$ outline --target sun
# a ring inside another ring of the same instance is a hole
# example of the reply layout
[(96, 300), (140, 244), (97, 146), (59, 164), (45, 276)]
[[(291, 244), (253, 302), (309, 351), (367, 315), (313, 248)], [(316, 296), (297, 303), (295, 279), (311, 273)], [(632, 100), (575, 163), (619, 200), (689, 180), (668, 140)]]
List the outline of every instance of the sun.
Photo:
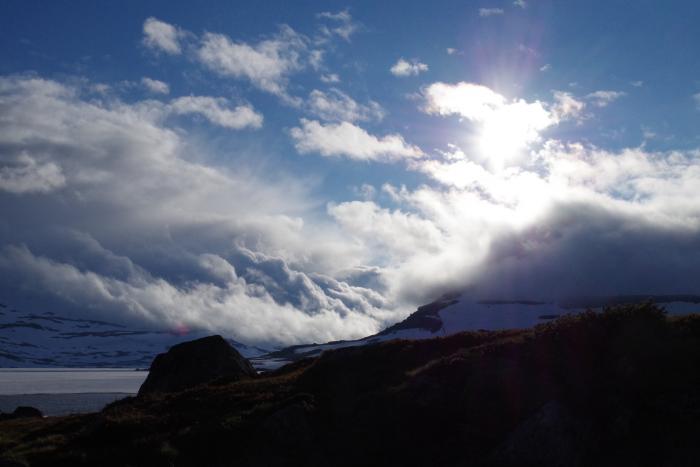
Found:
[(487, 160), (493, 169), (500, 170), (518, 161), (528, 146), (540, 140), (540, 132), (552, 124), (551, 114), (538, 102), (529, 103), (519, 100), (492, 110), (482, 121), (476, 138), (477, 150), (483, 158)]

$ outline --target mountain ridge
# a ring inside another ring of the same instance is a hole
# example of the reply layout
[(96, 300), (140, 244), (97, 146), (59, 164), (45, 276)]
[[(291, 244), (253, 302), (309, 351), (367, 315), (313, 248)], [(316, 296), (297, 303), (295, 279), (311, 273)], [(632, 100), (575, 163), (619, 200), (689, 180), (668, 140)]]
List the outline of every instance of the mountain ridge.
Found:
[[(327, 350), (365, 345), (395, 339), (423, 339), (449, 335), (466, 330), (519, 328), (527, 327), (571, 313), (576, 313), (588, 308), (599, 309), (603, 306), (648, 301), (664, 305), (672, 315), (700, 311), (700, 295), (687, 294), (667, 295), (640, 294), (603, 297), (578, 297), (557, 302), (525, 299), (476, 299), (465, 294), (451, 293), (420, 307), (404, 319), (375, 334), (359, 339), (295, 345), (273, 350), (252, 346), (227, 338), (228, 342), (253, 363), (258, 371), (269, 371), (303, 358), (314, 357)], [(187, 334), (145, 329), (130, 329), (127, 325), (99, 320), (67, 317), (51, 312), (23, 312), (0, 302), (0, 367), (124, 367), (147, 368), (156, 355), (179, 343), (212, 334), (207, 330), (192, 331)]]

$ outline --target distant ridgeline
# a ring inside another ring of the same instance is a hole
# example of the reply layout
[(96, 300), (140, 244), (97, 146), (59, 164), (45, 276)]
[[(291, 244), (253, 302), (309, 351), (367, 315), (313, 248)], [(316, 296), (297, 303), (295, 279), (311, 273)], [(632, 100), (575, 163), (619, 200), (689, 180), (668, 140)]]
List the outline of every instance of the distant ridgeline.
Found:
[(423, 339), (454, 334), (458, 332), (472, 330), (496, 330), (520, 328), (528, 328), (561, 316), (590, 309), (598, 310), (610, 305), (652, 302), (661, 305), (672, 315), (682, 315), (700, 311), (700, 295), (639, 295), (579, 298), (559, 302), (527, 300), (474, 299), (465, 294), (447, 294), (440, 299), (420, 307), (404, 320), (389, 327), (378, 334), (357, 340), (293, 346), (265, 355), (252, 358), (253, 364), (259, 369), (274, 369), (284, 364), (304, 358), (317, 356), (325, 350), (358, 346), (396, 339)]
[[(205, 331), (193, 332), (183, 335), (162, 331), (138, 329), (130, 329), (121, 324), (97, 320), (71, 318), (51, 312), (35, 313), (23, 312), (0, 302), (0, 367), (104, 367), (147, 368), (156, 355), (181, 342), (210, 334)], [(267, 353), (269, 350), (248, 346), (229, 339), (229, 343), (245, 356), (250, 357)]]
[[(395, 339), (422, 339), (448, 335), (467, 330), (489, 330), (527, 328), (557, 317), (591, 308), (596, 309), (611, 305), (651, 301), (662, 306), (672, 315), (684, 314), (700, 311), (700, 295), (637, 295), (602, 297), (581, 297), (555, 302), (527, 300), (473, 299), (465, 294), (450, 294), (434, 302), (420, 307), (404, 320), (389, 327), (377, 334), (356, 340), (298, 345), (274, 351), (246, 345), (231, 339), (226, 339), (259, 370), (271, 370), (293, 361), (318, 355), (325, 350), (363, 345)], [(154, 356), (181, 342), (209, 335), (210, 331), (196, 331), (181, 335), (170, 332), (128, 328), (120, 324), (96, 320), (70, 318), (50, 312), (38, 313), (23, 312), (0, 303), (0, 367), (148, 367)]]

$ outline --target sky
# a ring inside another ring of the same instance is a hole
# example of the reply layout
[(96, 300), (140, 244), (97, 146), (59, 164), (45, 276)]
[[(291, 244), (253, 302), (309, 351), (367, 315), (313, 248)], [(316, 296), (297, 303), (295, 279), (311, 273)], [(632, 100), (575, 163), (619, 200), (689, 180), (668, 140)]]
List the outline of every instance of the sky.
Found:
[(378, 331), (446, 292), (462, 291), (477, 298), (550, 300), (585, 295), (700, 293), (700, 27), (700, 3), (688, 1), (514, 1), (290, 2), (66, 1), (44, 2), (10, 0), (0, 4), (0, 301), (25, 309), (58, 312), (165, 330), (208, 329), (249, 344), (275, 346), (363, 337)]

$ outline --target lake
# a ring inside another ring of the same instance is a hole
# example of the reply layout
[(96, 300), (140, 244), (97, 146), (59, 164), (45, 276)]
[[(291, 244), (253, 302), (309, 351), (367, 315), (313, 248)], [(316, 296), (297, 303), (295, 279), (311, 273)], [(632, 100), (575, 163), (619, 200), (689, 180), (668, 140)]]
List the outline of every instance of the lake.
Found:
[(131, 369), (59, 368), (0, 369), (0, 411), (10, 412), (20, 405), (27, 405), (36, 407), (46, 415), (60, 415), (98, 411), (111, 402), (137, 393), (148, 372)]

